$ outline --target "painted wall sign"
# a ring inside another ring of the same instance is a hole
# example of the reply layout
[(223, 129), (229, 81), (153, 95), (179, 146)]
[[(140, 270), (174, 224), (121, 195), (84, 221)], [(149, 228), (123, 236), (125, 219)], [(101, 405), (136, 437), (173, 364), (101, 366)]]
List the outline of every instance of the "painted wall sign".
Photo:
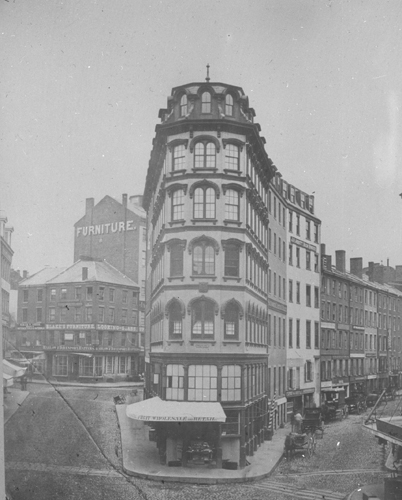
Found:
[(129, 231), (133, 231), (136, 229), (133, 225), (135, 220), (129, 220), (127, 221), (123, 221), (107, 223), (97, 225), (93, 225), (78, 227), (76, 229), (76, 237), (85, 236), (107, 234)]
[(317, 252), (317, 250), (316, 246), (310, 244), (296, 238), (292, 236), (290, 239), (290, 242), (297, 245), (312, 251)]
[(104, 351), (119, 352), (123, 351), (128, 352), (133, 352), (135, 353), (139, 351), (139, 349), (135, 347), (122, 347), (100, 346), (95, 348), (92, 346), (68, 346), (64, 345), (52, 346), (44, 345), (42, 350), (49, 351), (75, 351), (76, 353), (86, 351), (94, 352), (99, 353)]

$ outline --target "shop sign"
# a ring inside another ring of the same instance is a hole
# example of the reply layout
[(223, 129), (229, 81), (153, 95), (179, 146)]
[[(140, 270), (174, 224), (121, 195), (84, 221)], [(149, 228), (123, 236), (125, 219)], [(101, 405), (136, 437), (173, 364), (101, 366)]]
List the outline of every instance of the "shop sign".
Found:
[(74, 340), (74, 333), (65, 333), (64, 337), (66, 341), (67, 340)]
[(97, 326), (96, 324), (96, 329), (100, 330), (119, 331), (124, 331), (133, 332), (137, 331), (137, 327), (128, 326), (112, 325), (98, 324)]
[(43, 350), (50, 351), (73, 351), (77, 352), (88, 351), (92, 352), (94, 351), (98, 352), (103, 351), (119, 352), (138, 351), (138, 348), (128, 347), (115, 347), (105, 346), (97, 347), (96, 349), (92, 346), (73, 346), (59, 345), (57, 346), (43, 346)]
[(287, 397), (291, 397), (300, 396), (304, 394), (308, 394), (316, 392), (314, 388), (307, 388), (305, 389), (299, 389), (288, 391), (285, 392), (286, 396)]
[(311, 251), (317, 252), (317, 250), (316, 246), (305, 242), (296, 238), (292, 236), (290, 239), (290, 242), (297, 245), (302, 247)]
[(114, 222), (96, 225), (84, 226), (76, 228), (76, 237), (85, 236), (107, 234), (122, 232), (131, 231), (135, 230), (134, 224), (134, 220), (124, 221)]
[(332, 381), (322, 381), (321, 384), (321, 388), (327, 388), (332, 387)]
[(95, 325), (93, 324), (46, 324), (46, 329), (55, 330), (73, 329), (76, 330), (91, 330), (95, 329)]
[(137, 419), (144, 421), (177, 421), (184, 422), (182, 421), (197, 422), (219, 422), (222, 420), (219, 420), (214, 417), (208, 417), (206, 416), (202, 417), (190, 416), (192, 417), (182, 416), (156, 416), (138, 415)]
[(43, 326), (35, 326), (35, 324), (31, 324), (26, 323), (22, 324), (19, 324), (18, 328), (17, 329), (21, 331), (28, 330), (43, 330), (44, 328), (45, 327), (41, 324)]

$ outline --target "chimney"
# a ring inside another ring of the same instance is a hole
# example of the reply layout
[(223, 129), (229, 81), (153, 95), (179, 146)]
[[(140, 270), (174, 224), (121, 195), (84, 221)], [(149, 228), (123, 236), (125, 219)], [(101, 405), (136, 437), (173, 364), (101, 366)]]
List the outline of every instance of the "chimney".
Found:
[(29, 278), (28, 277), (28, 272), (27, 270), (23, 270), (23, 279)]
[(387, 269), (389, 266), (389, 258), (387, 258)]
[(82, 281), (84, 281), (88, 279), (88, 267), (82, 267)]
[(351, 258), (350, 261), (350, 273), (360, 278), (362, 278), (363, 263), (363, 259), (360, 257), (356, 257), (358, 258)]
[(135, 206), (142, 207), (143, 197), (142, 195), (133, 195), (132, 197), (131, 195), (129, 199), (131, 204)]
[(326, 245), (323, 243), (322, 242), (320, 246), (321, 250), (321, 255), (325, 255), (326, 253)]
[(123, 194), (122, 197), (122, 203), (125, 209), (126, 207), (127, 209), (127, 194)]
[(341, 272), (344, 273), (346, 272), (346, 252), (343, 250), (337, 250), (335, 251), (336, 263), (336, 269)]
[(94, 206), (94, 198), (87, 198), (86, 201), (86, 214), (90, 213), (93, 210)]
[(332, 267), (332, 259), (330, 255), (326, 255), (323, 253), (322, 252), (322, 245), (321, 248), (321, 267), (326, 270), (331, 271)]
[(373, 282), (374, 280), (375, 282), (374, 275), (374, 262), (372, 261), (371, 260), (368, 264), (368, 272), (369, 280)]

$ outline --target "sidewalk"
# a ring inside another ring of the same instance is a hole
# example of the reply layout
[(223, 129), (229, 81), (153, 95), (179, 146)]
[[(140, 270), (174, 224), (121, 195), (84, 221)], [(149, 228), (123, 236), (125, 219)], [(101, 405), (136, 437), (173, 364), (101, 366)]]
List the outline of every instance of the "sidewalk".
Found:
[(159, 454), (155, 442), (149, 441), (149, 427), (144, 422), (131, 419), (126, 416), (126, 405), (115, 405), (120, 428), (123, 458), (123, 470), (129, 475), (160, 481), (206, 484), (212, 484), (251, 481), (264, 478), (272, 472), (280, 461), (283, 455), (285, 437), (290, 431), (289, 425), (282, 429), (277, 429), (271, 441), (266, 441), (260, 446), (252, 457), (246, 457), (250, 464), (243, 469), (236, 470), (216, 469), (200, 469), (180, 467), (171, 467), (160, 464)]
[(29, 391), (22, 391), (16, 388), (9, 388), (7, 395), (4, 396), (4, 425), (18, 409), (22, 404), (26, 398), (29, 394)]

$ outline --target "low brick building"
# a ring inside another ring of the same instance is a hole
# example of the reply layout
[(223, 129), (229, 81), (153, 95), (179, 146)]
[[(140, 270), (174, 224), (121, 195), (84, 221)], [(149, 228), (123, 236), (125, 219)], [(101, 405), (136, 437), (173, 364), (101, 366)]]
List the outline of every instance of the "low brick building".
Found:
[(134, 377), (143, 372), (141, 339), (138, 326), (139, 288), (137, 284), (103, 259), (83, 258), (67, 268), (51, 268), (47, 267), (20, 283), (18, 298), (18, 346), (22, 354), (33, 360), (38, 369), (48, 377), (54, 377), (59, 380), (94, 381), (107, 381), (126, 380)]

